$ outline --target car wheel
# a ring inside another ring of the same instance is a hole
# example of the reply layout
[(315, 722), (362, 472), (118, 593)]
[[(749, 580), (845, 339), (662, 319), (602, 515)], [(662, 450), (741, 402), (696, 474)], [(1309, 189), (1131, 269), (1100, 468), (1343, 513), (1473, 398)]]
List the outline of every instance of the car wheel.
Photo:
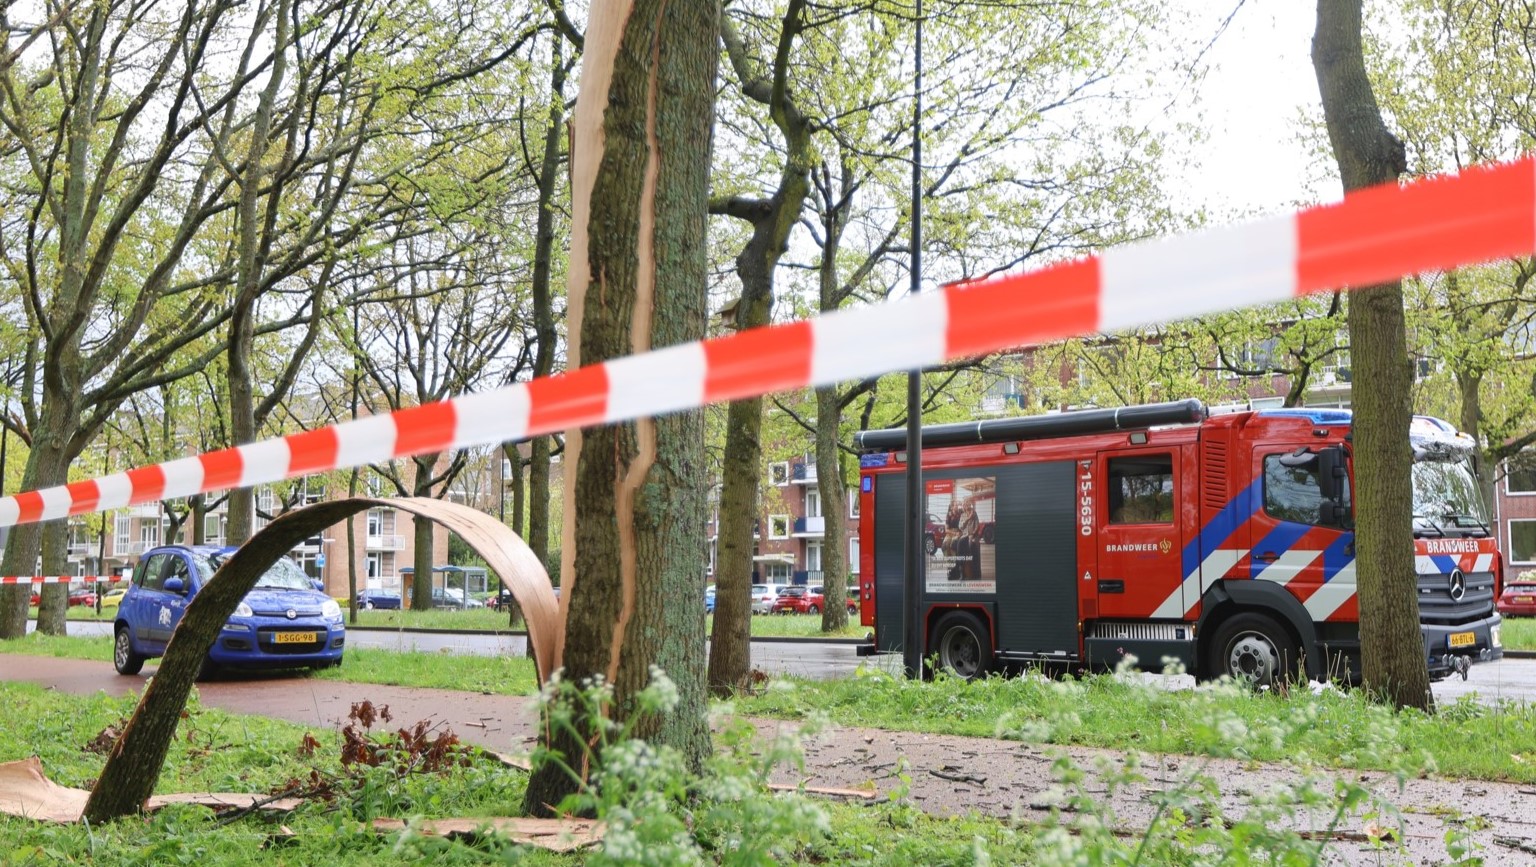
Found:
[(847, 612), (850, 617), (859, 615), (859, 610), (858, 606), (850, 603), (847, 607)]
[(991, 670), (993, 663), (993, 652), (990, 639), (981, 621), (972, 613), (961, 611), (948, 613), (938, 621), (933, 634), (937, 637), (935, 649), (939, 666), (962, 680), (973, 680), (984, 676)]
[(372, 601), (368, 601), (364, 603), (363, 608), (366, 610), (372, 610), (376, 607)]
[(820, 613), (820, 607), (814, 604), (810, 604), (812, 605), (807, 606), (807, 613), (813, 615)]
[(113, 658), (115, 670), (122, 675), (134, 675), (140, 673), (146, 658), (136, 653), (132, 647), (130, 635), (126, 626), (119, 626), (115, 632)]
[(1211, 653), (1208, 674), (1213, 677), (1225, 676), (1257, 686), (1272, 686), (1298, 676), (1297, 666), (1300, 659), (1296, 643), (1289, 632), (1268, 616), (1245, 611), (1231, 617), (1217, 629), (1210, 645)]
[(925, 553), (929, 556), (933, 556), (937, 550), (937, 546), (932, 536), (926, 536), (924, 540), (924, 545)]

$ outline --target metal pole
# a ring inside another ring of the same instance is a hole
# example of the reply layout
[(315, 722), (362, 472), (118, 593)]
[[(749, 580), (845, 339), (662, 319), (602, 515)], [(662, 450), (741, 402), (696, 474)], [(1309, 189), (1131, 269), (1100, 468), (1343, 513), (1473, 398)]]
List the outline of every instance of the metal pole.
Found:
[[(908, 677), (921, 677), (926, 638), (923, 620), (923, 594), (926, 560), (923, 539), (925, 516), (921, 448), (921, 370), (908, 373), (907, 440), (907, 515), (903, 631), (904, 668)], [(915, 0), (916, 19), (912, 153), (910, 293), (917, 296), (921, 288), (921, 242), (922, 189), (921, 184), (922, 40), (923, 0)]]

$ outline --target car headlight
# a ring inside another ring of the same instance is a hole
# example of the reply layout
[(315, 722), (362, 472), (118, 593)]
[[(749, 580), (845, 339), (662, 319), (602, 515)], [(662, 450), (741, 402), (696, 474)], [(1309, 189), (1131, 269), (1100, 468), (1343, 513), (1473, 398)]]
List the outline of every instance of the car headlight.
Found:
[(339, 620), (342, 616), (342, 611), (340, 605), (334, 599), (330, 599), (322, 604), (321, 613), (324, 618), (335, 620)]
[(234, 616), (245, 617), (251, 617), (255, 615), (252, 609), (243, 599), (237, 606), (234, 612)]

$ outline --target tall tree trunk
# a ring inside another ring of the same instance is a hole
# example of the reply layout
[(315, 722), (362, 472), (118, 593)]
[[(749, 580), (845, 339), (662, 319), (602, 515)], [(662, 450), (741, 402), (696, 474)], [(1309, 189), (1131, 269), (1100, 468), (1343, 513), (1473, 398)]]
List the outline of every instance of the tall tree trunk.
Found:
[[(533, 374), (535, 378), (548, 376), (553, 370), (558, 335), (553, 312), (552, 260), (555, 242), (555, 198), (559, 187), (561, 150), (564, 139), (564, 91), (567, 73), (561, 39), (555, 39), (552, 52), (550, 108), (538, 183), (539, 198), (532, 283), (536, 347)], [(556, 565), (549, 560), (550, 524), (550, 471), (553, 437), (536, 437), (531, 443), (527, 494), (528, 512), (527, 542), (548, 570), (554, 573)]]
[(834, 632), (847, 626), (847, 582), (846, 497), (838, 438), (841, 415), (840, 397), (837, 386), (823, 386), (816, 389), (817, 407), (816, 454), (818, 485), (824, 518), (822, 557), (824, 604), (821, 627), (824, 632)]
[[(743, 330), (765, 325), (770, 321), (774, 273), (810, 190), (809, 175), (812, 162), (811, 125), (793, 100), (788, 82), (791, 48), (803, 28), (804, 0), (790, 0), (780, 20), (779, 39), (769, 73), (765, 76), (737, 32), (726, 22), (723, 33), (726, 50), (746, 96), (764, 105), (784, 139), (785, 154), (776, 191), (768, 199), (735, 198), (711, 205), (711, 211), (744, 220), (753, 226), (753, 234), (735, 261), (743, 292), (736, 313), (736, 326)], [(716, 606), (711, 637), (708, 682), (713, 693), (725, 695), (745, 680), (750, 670), (750, 599), (751, 555), (762, 464), (761, 434), (762, 398), (733, 401), (728, 410), (727, 435), (722, 468)]]
[[(410, 591), (411, 607), (416, 610), (430, 610), (432, 606), (434, 543), (432, 522), (416, 516), (413, 520), (414, 547), (413, 558), (413, 576)], [(412, 458), (411, 462), (414, 472), (412, 495), (418, 497), (432, 497), (431, 485), (432, 473), (440, 455), (433, 453)]]
[[(717, 2), (676, 3), (665, 0), (608, 0), (592, 4), (572, 152), (573, 224), (570, 277), (570, 362), (573, 367), (698, 339), (704, 335), (707, 275), (706, 208), (720, 9)], [(698, 410), (568, 434), (567, 511), (561, 600), (567, 619), (562, 664), (571, 683), (601, 674), (613, 689), (609, 716), (637, 723), (637, 735), (678, 750), (690, 767), (699, 768), (712, 748), (704, 718), (703, 621), (696, 605), (678, 605), (677, 600), (700, 598), (705, 564), (703, 416)], [(580, 785), (562, 769), (548, 762), (535, 770), (527, 788), (526, 809), (544, 814)], [(649, 682), (651, 666), (661, 667), (678, 685), (679, 703), (659, 718), (636, 718), (635, 696)], [(548, 745), (582, 768), (584, 741), (560, 729), (546, 731)], [(583, 735), (604, 724), (577, 708), (574, 726)]]
[[(67, 444), (71, 437), (70, 418), (78, 418), (78, 410), (57, 400), (48, 400), (43, 407), (41, 419), (35, 429), (20, 489), (32, 491), (66, 482), (71, 455)], [(35, 575), (40, 567), (43, 574), (62, 574), (67, 556), (67, 522), (52, 521), (45, 524), (29, 523), (10, 528), (0, 569), (6, 575)], [(23, 584), (1, 587), (0, 638), (19, 638), (25, 635), (31, 587)], [(39, 592), (40, 602), (36, 626), (38, 632), (51, 635), (66, 635), (67, 585), (43, 584)]]
[[(1352, 364), (1355, 372), (1353, 438), (1354, 446), (1357, 572), (1364, 688), (1398, 707), (1433, 709), (1419, 617), (1413, 545), (1410, 426), (1412, 372), (1406, 345), (1401, 281), (1357, 290), (1351, 296), (1348, 316)], [(1365, 69), (1361, 40), (1362, 0), (1320, 0), (1312, 53), (1330, 139), (1346, 192), (1393, 181), (1407, 168), (1403, 144), (1386, 128)]]

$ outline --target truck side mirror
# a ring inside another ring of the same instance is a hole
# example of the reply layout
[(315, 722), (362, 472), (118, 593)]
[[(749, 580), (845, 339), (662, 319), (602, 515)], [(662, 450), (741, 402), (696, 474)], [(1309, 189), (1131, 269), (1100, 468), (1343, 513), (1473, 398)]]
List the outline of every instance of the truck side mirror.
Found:
[(1324, 500), (1324, 521), (1330, 525), (1343, 527), (1347, 526), (1352, 512), (1346, 458), (1343, 448), (1337, 445), (1319, 450), (1318, 455), (1317, 475), (1320, 492)]

